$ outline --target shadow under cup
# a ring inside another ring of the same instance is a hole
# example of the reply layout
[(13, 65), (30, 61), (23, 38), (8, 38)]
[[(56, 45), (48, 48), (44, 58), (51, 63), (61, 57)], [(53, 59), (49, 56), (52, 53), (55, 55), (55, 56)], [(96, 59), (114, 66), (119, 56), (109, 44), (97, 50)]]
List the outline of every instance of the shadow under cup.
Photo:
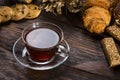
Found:
[(63, 40), (64, 37), (63, 32), (60, 27), (59, 27), (56, 25), (52, 23), (44, 22), (37, 22), (29, 25), (23, 30), (22, 35), (23, 42), (24, 42), (28, 53), (30, 57), (30, 60), (35, 63), (40, 64), (46, 64), (50, 62), (54, 59), (54, 57), (58, 51), (58, 47)]

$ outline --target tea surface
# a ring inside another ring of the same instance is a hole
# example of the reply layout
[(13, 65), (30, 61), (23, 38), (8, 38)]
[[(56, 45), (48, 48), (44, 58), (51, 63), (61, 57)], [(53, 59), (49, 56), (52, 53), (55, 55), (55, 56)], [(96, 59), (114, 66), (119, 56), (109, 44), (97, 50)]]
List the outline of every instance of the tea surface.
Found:
[(27, 43), (31, 46), (37, 48), (48, 48), (56, 45), (59, 41), (59, 35), (57, 34), (58, 33), (50, 29), (46, 28), (36, 28), (38, 29), (34, 29), (27, 33), (26, 38)]

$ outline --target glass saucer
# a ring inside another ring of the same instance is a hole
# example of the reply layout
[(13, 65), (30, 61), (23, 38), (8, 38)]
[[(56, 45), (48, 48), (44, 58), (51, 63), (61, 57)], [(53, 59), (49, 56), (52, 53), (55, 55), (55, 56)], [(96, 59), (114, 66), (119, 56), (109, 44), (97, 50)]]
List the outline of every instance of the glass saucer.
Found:
[(56, 54), (52, 60), (52, 61), (47, 64), (39, 64), (33, 63), (30, 59), (28, 52), (27, 54), (27, 49), (26, 49), (21, 37), (14, 43), (13, 50), (13, 54), (15, 58), (19, 63), (25, 67), (36, 70), (48, 70), (56, 67), (60, 65), (64, 62), (66, 61), (69, 56), (69, 53), (70, 49), (68, 44), (64, 39), (63, 41), (59, 46), (58, 52)]

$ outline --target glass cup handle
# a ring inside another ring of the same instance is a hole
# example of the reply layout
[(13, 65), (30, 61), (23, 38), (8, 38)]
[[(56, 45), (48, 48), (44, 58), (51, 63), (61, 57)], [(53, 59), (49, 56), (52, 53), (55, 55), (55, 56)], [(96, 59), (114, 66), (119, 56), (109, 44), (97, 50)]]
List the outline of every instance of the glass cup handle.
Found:
[(64, 40), (61, 42), (62, 43), (58, 45), (58, 54), (63, 57), (65, 57), (69, 55), (70, 49), (69, 45), (66, 40)]

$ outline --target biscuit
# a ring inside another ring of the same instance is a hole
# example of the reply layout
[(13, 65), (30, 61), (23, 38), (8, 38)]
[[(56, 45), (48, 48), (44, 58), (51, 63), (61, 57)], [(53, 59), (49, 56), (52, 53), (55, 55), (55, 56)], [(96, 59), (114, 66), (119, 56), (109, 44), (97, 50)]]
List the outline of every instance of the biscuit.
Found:
[(28, 15), (24, 18), (28, 19), (32, 19), (38, 17), (41, 12), (40, 8), (36, 5), (34, 4), (29, 4), (27, 5), (29, 9)]
[(1, 17), (1, 22), (6, 22), (11, 19), (11, 18), (13, 14), (12, 8), (11, 8), (7, 6), (4, 6), (0, 7), (0, 17), (1, 15), (0, 19)]
[(109, 38), (104, 38), (101, 42), (104, 50), (107, 58), (109, 62), (110, 66), (110, 67), (114, 67), (120, 65), (120, 56), (118, 50), (112, 37), (107, 37)]
[(106, 28), (107, 33), (108, 33), (113, 37), (119, 41), (120, 41), (120, 28), (115, 24)]
[(13, 12), (12, 20), (17, 21), (22, 19), (25, 18), (25, 17), (28, 13), (28, 7), (24, 4), (17, 4), (12, 6)]

